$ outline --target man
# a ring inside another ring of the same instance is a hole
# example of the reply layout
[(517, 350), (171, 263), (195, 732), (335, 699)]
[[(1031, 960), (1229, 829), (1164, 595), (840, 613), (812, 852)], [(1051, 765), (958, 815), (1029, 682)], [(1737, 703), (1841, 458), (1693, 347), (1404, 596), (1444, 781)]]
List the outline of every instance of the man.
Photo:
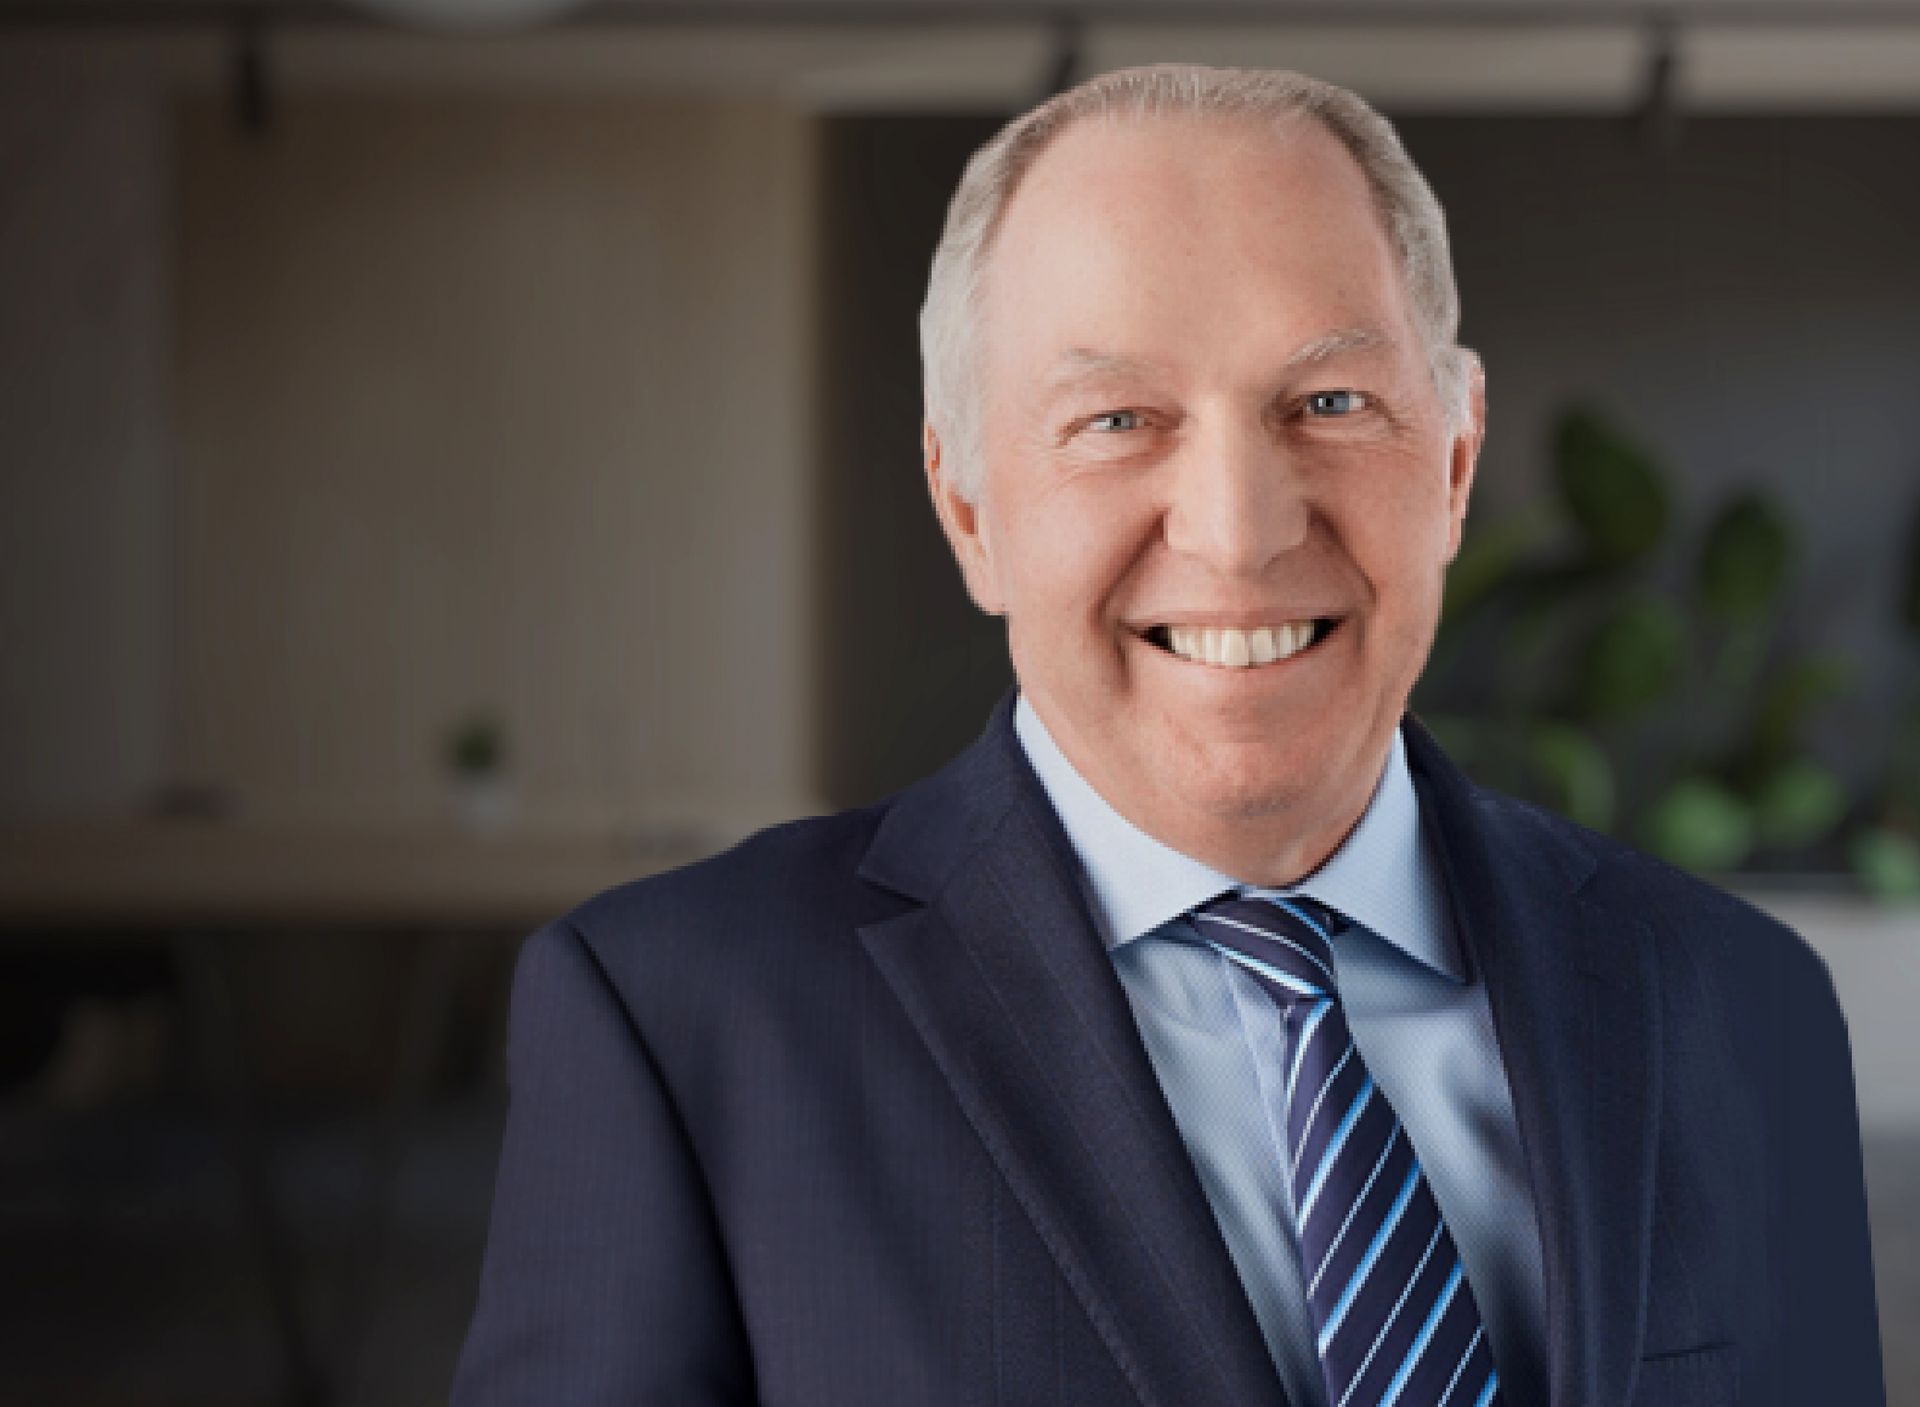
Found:
[(953, 201), (923, 314), (927, 483), (973, 601), (1005, 619), (1017, 682), (976, 743), (939, 773), (869, 807), (773, 828), (711, 860), (603, 894), (531, 937), (517, 971), (510, 1041), (512, 1096), (481, 1296), (454, 1390), (455, 1403), (1154, 1404), (1645, 1407), (1884, 1402), (1849, 1049), (1826, 968), (1797, 936), (1736, 899), (1624, 846), (1467, 781), (1405, 706), (1430, 645), (1485, 426), (1482, 372), (1462, 347), (1441, 212), (1386, 123), (1350, 93), (1298, 75), (1159, 66), (1099, 77), (1015, 121), (975, 156)]

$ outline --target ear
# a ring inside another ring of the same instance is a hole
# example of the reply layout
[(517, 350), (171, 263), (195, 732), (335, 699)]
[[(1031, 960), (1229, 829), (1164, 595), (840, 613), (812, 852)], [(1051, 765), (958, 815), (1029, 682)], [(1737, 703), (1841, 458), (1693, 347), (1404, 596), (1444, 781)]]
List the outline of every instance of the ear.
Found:
[(930, 420), (923, 420), (923, 459), (929, 489), (938, 520), (959, 565), (968, 594), (979, 609), (990, 615), (1003, 615), (1005, 610), (998, 587), (992, 549), (979, 505), (964, 498), (954, 483), (943, 453), (943, 447)]
[(1451, 564), (1458, 552), (1476, 467), (1486, 428), (1486, 405), (1484, 368), (1477, 354), (1467, 347), (1457, 347), (1456, 352), (1465, 362), (1464, 372), (1468, 383), (1469, 414), (1467, 424), (1458, 431), (1450, 443), (1448, 496), (1450, 524), (1445, 563)]

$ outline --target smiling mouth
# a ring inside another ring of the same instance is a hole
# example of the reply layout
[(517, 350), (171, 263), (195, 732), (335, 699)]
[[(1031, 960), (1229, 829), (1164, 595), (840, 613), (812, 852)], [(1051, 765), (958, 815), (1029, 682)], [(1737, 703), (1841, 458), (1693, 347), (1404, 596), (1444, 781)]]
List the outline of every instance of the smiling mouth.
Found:
[(1151, 645), (1188, 662), (1224, 668), (1254, 668), (1283, 662), (1318, 646), (1342, 623), (1336, 617), (1321, 618), (1251, 631), (1206, 627), (1175, 627), (1160, 623), (1138, 633)]

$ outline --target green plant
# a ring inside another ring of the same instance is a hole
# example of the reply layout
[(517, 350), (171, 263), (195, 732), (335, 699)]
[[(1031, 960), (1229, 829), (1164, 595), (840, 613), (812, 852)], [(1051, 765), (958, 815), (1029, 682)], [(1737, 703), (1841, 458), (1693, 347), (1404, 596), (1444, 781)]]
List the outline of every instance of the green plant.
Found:
[[(1451, 569), (1429, 676), (1455, 676), (1460, 697), (1451, 709), (1430, 710), (1440, 730), (1491, 784), (1532, 797), (1597, 829), (1619, 832), (1680, 865), (1717, 873), (1758, 862), (1801, 861), (1837, 839), (1857, 807), (1840, 777), (1808, 753), (1807, 737), (1821, 710), (1847, 694), (1853, 674), (1841, 661), (1797, 648), (1786, 630), (1799, 548), (1793, 524), (1759, 491), (1741, 492), (1718, 506), (1691, 540), (1676, 527), (1673, 494), (1657, 459), (1589, 406), (1575, 405), (1560, 415), (1552, 435), (1554, 501), (1471, 531)], [(1888, 822), (1893, 837), (1842, 845), (1863, 875), (1900, 876), (1903, 831)], [(1920, 528), (1902, 610), (1920, 640)], [(1920, 774), (1920, 707), (1915, 707), (1915, 772)]]
[(1896, 617), (1906, 631), (1910, 645), (1908, 694), (1901, 727), (1880, 775), (1880, 785), (1864, 806), (1867, 820), (1851, 838), (1849, 855), (1855, 869), (1870, 890), (1887, 899), (1920, 899), (1920, 539), (1920, 512), (1917, 508), (1909, 533), (1905, 570), (1896, 601)]
[(1590, 722), (1629, 718), (1661, 701), (1672, 692), (1681, 675), (1688, 638), (1687, 622), (1671, 601), (1645, 594), (1627, 599), (1592, 631), (1580, 656), (1575, 685), (1565, 701), (1566, 712)]
[(453, 725), (446, 734), (445, 753), (449, 767), (457, 774), (470, 777), (479, 777), (492, 774), (504, 764), (506, 749), (503, 725), (490, 714), (476, 713)]
[(1588, 408), (1576, 406), (1561, 415), (1555, 431), (1555, 476), (1566, 511), (1579, 529), (1587, 563), (1611, 566), (1626, 565), (1651, 553), (1662, 540), (1670, 514), (1670, 497), (1663, 476), (1649, 455)]

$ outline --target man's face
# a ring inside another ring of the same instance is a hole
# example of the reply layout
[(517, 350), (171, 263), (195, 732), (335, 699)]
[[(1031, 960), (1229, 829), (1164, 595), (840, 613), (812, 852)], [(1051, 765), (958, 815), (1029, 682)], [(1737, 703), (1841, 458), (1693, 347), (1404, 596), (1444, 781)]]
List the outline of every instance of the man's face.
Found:
[[(1076, 124), (1036, 161), (1007, 210), (986, 274), (980, 330), (984, 483), (977, 506), (954, 494), (930, 430), (926, 458), (937, 508), (977, 605), (1008, 618), (1010, 653), (1022, 689), (1072, 763), (1130, 820), (1165, 841), (1263, 883), (1287, 882), (1323, 860), (1363, 810), (1433, 638), (1445, 567), (1456, 551), (1484, 414), (1476, 374), (1473, 424), (1451, 441), (1396, 264), (1359, 167), (1333, 137), (1308, 122), (1279, 133), (1238, 119), (1157, 117)], [(1331, 620), (1334, 628), (1295, 655), (1250, 667), (1183, 658), (1168, 649), (1166, 626), (1272, 627)]]

